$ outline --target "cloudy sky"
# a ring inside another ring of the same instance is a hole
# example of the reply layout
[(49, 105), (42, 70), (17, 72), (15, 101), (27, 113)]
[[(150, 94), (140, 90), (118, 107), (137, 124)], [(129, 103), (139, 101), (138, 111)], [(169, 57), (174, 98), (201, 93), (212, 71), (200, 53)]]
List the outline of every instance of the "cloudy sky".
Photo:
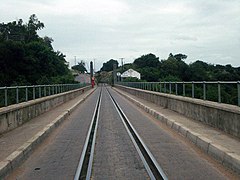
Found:
[(124, 62), (133, 62), (134, 59), (144, 54), (153, 53), (157, 55), (160, 59), (166, 59), (170, 53), (176, 54), (181, 53), (188, 55), (186, 62), (189, 63), (199, 60), (214, 64), (231, 64), (234, 66), (240, 66), (240, 0), (150, 0), (48, 0), (1, 0), (0, 11), (0, 22), (7, 22), (22, 18), (26, 22), (31, 14), (36, 14), (39, 20), (45, 23), (45, 29), (38, 32), (42, 36), (48, 35), (54, 39), (53, 45), (55, 50), (59, 50), (65, 54), (67, 60), (72, 66), (74, 63), (74, 56), (76, 56), (77, 61), (84, 60), (89, 63), (90, 61), (95, 59), (96, 69), (101, 68), (102, 63), (112, 58), (120, 61), (119, 58), (124, 58)]

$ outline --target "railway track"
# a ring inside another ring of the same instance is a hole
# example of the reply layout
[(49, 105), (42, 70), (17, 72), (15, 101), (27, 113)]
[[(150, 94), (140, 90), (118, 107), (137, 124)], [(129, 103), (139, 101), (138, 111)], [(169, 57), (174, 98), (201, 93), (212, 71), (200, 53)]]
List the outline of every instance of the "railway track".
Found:
[(103, 86), (105, 87), (101, 87), (97, 103), (96, 103), (90, 126), (88, 132), (85, 142), (84, 146), (78, 166), (74, 179), (74, 180), (85, 179), (90, 179), (91, 177), (92, 169), (94, 154), (94, 148), (96, 141), (96, 135), (98, 126), (100, 109), (102, 96), (102, 90), (103, 88), (107, 90), (107, 93), (111, 99), (112, 103), (121, 119), (124, 126), (130, 138), (133, 143), (136, 150), (141, 159), (148, 174), (151, 180), (152, 179), (167, 179), (167, 178), (162, 169), (150, 151), (128, 119), (127, 117), (110, 92), (108, 88), (108, 87)]

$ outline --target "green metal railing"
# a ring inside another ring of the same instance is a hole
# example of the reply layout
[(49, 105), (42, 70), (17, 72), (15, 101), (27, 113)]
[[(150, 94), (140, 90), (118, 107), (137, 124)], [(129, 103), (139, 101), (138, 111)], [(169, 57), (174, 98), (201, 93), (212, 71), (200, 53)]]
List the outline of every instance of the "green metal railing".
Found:
[(172, 94), (189, 97), (213, 101), (221, 103), (226, 103), (240, 106), (240, 81), (193, 81), (191, 82), (117, 82), (117, 84), (140, 89), (159, 92), (164, 93)]
[(61, 93), (73, 90), (84, 87), (91, 84), (85, 83), (81, 84), (80, 83), (76, 84), (62, 84), (46, 85), (42, 85), (22, 86), (18, 86), (4, 87), (0, 87), (0, 107), (8, 106), (13, 104), (17, 104), (22, 102), (26, 102), (30, 100), (34, 100), (38, 98), (44, 97)]

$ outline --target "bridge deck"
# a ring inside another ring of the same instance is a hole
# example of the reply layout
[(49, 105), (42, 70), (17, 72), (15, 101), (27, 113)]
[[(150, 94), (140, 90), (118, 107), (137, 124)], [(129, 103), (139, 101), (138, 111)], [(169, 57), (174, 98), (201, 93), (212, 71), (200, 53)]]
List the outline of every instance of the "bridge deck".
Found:
[(76, 98), (69, 101), (37, 117), (17, 128), (7, 133), (0, 135), (0, 162), (2, 161), (26, 142), (35, 135), (59, 116), (65, 112), (70, 108), (76, 104), (78, 102), (83, 99), (93, 91), (94, 90), (90, 90)]
[(146, 111), (153, 111), (149, 113), (154, 115), (158, 114), (166, 119), (163, 120), (166, 124), (178, 132), (185, 136), (195, 144), (200, 147), (205, 151), (220, 161), (224, 164), (226, 163), (229, 166), (226, 161), (227, 158), (230, 161), (236, 161), (239, 165), (240, 161), (240, 140), (224, 132), (210, 126), (194, 120), (186, 117), (178, 113), (165, 108), (159, 106), (155, 104), (140, 98), (121, 90), (115, 89), (121, 94), (139, 106), (143, 105), (142, 108), (145, 108)]
[[(195, 154), (204, 154), (204, 153), (191, 150), (193, 145), (183, 143), (183, 138), (170, 130), (158, 120), (151, 117), (136, 107), (131, 103), (115, 92), (111, 90), (114, 96), (121, 106), (133, 125), (141, 135), (143, 139), (156, 158), (163, 166), (169, 178), (182, 176), (187, 177), (196, 177), (204, 179), (211, 176), (219, 178), (226, 173), (222, 166), (204, 155), (199, 156)], [(29, 157), (27, 161), (16, 170), (11, 177), (21, 175), (28, 175), (25, 177), (35, 177), (36, 173), (43, 176), (60, 177), (65, 174), (66, 177), (72, 177), (76, 163), (72, 158), (78, 159), (76, 154), (80, 154), (81, 148), (84, 142), (84, 136), (87, 130), (87, 125), (79, 120), (83, 113), (88, 112), (92, 107), (92, 102), (96, 97), (96, 92), (84, 103), (75, 110), (68, 118), (64, 127), (59, 128), (49, 136), (47, 142), (40, 145), (40, 151), (34, 151), (35, 155)], [(125, 135), (121, 125), (111, 110), (111, 103), (109, 99), (104, 96), (106, 101), (103, 101), (100, 116), (102, 120), (97, 135), (98, 142), (96, 144), (95, 160), (93, 166), (93, 177), (102, 177), (105, 171), (106, 177), (116, 177), (121, 176), (125, 177), (128, 174), (132, 174), (132, 165), (131, 161), (134, 161), (137, 170), (142, 169), (138, 164), (136, 159), (124, 148), (128, 141), (124, 139)], [(207, 147), (207, 152), (213, 152), (218, 153), (217, 149), (221, 149), (224, 155), (230, 155), (234, 156), (233, 160), (239, 159), (240, 148), (240, 141), (222, 132), (182, 116), (174, 112), (162, 108), (145, 100), (140, 99), (125, 92), (116, 90), (133, 101), (144, 104), (145, 108), (159, 113), (167, 119), (166, 123), (179, 132), (185, 135), (197, 145), (202, 145), (203, 149)], [(0, 170), (1, 168), (1, 161), (40, 131), (60, 115), (90, 94), (94, 90), (90, 90), (77, 98), (50, 111), (42, 115), (28, 123), (0, 137), (0, 147), (4, 150), (0, 152)], [(108, 171), (110, 167), (106, 168), (103, 172), (103, 168), (107, 165), (112, 165), (112, 170)], [(46, 163), (40, 167), (46, 167), (38, 171), (39, 164)], [(64, 164), (63, 159), (70, 163)], [(57, 171), (55, 167), (60, 164)], [(69, 147), (69, 143), (75, 147)], [(116, 172), (114, 167), (118, 167)], [(90, 118), (81, 118), (85, 120)], [(65, 126), (67, 122), (69, 126)], [(215, 164), (212, 168), (211, 164)], [(38, 120), (41, 119), (41, 124)], [(24, 167), (26, 171), (23, 172)], [(205, 141), (199, 141), (200, 139)]]

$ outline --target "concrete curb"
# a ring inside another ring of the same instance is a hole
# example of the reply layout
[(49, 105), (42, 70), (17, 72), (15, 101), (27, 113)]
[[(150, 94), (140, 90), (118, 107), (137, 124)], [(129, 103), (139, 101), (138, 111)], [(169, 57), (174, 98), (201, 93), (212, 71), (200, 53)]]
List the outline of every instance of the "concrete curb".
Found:
[(78, 105), (85, 101), (85, 99), (91, 95), (95, 90), (95, 89), (88, 94), (81, 99), (71, 107), (64, 112), (64, 113), (60, 115), (40, 131), (21, 146), (11, 154), (4, 160), (0, 162), (0, 179), (4, 179), (4, 177), (5, 177), (17, 167), (25, 160), (28, 158), (28, 157), (39, 144), (56, 128), (76, 109)]
[(225, 166), (240, 174), (240, 156), (221, 146), (213, 143), (212, 141), (194, 132), (193, 132), (189, 129), (181, 124), (174, 121), (165, 116), (159, 112), (156, 111), (147, 106), (115, 88), (114, 89), (114, 90), (136, 105), (141, 108), (146, 112), (153, 116), (164, 124), (165, 124), (170, 128), (171, 128), (189, 140), (199, 148), (211, 156)]

